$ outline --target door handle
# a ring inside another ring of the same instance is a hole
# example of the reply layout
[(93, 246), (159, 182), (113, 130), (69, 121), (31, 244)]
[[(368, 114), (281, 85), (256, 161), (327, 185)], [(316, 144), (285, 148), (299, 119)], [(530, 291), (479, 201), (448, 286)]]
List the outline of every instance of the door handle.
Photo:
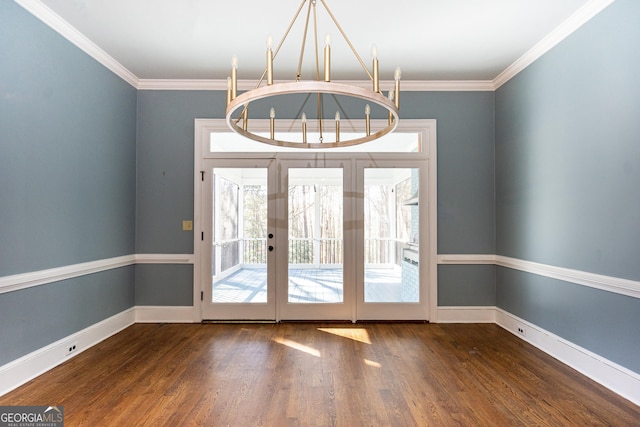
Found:
[(271, 251), (275, 250), (274, 249), (274, 246), (268, 246), (268, 250)]

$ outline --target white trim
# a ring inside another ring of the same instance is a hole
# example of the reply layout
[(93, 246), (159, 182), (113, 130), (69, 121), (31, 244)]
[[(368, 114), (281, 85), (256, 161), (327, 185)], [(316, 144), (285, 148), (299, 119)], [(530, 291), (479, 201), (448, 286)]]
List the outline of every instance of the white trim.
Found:
[(39, 0), (15, 0), (15, 2), (80, 49), (135, 88), (137, 88), (139, 81), (138, 77), (122, 65), (74, 27)]
[(496, 264), (496, 256), (492, 254), (439, 254), (437, 257), (437, 263), (440, 265), (446, 265), (451, 264), (455, 265), (470, 264)]
[(437, 323), (496, 323), (495, 311), (497, 307), (491, 306), (438, 306), (438, 319)]
[(135, 306), (135, 323), (196, 323), (200, 322), (199, 318), (193, 306)]
[(32, 272), (0, 277), (0, 294), (67, 279), (112, 269), (131, 265), (135, 263), (135, 255), (127, 255), (123, 256), (82, 263)]
[(480, 265), (485, 264), (489, 265), (493, 264), (500, 266), (551, 278), (619, 294), (636, 298), (640, 298), (640, 281), (626, 279), (544, 264), (513, 258), (497, 255), (459, 254), (439, 254), (437, 258), (438, 265)]
[[(396, 132), (420, 132), (423, 139), (423, 152), (416, 153), (416, 158), (428, 163), (428, 189), (429, 205), (427, 218), (420, 219), (428, 222), (428, 261), (420, 265), (428, 264), (429, 285), (428, 294), (428, 321), (438, 322), (437, 297), (437, 165), (437, 121), (433, 119), (407, 119), (401, 121)], [(271, 152), (257, 153), (211, 153), (209, 145), (210, 136), (212, 132), (229, 130), (224, 119), (194, 119), (194, 230), (203, 230), (205, 226), (202, 201), (198, 195), (202, 192), (202, 181), (200, 172), (204, 170), (204, 165), (209, 159), (234, 158), (248, 159), (255, 158), (275, 158), (276, 154)], [(195, 258), (193, 304), (202, 313), (202, 303), (200, 299), (200, 293), (205, 291), (202, 287), (203, 279), (205, 273), (201, 270), (205, 264), (202, 242), (194, 238), (194, 254)], [(405, 158), (406, 153), (383, 153), (336, 153), (337, 158), (344, 154), (353, 160), (360, 156), (364, 159), (376, 161), (380, 159), (389, 160)], [(304, 160), (300, 153), (277, 153), (277, 158)], [(268, 129), (269, 120), (253, 120), (253, 124), (256, 129)]]
[[(640, 375), (601, 356), (579, 346), (501, 309), (496, 308), (496, 323), (503, 328), (593, 380), (634, 403), (640, 406)], [(524, 328), (525, 335), (516, 332), (520, 326)]]
[[(227, 80), (217, 79), (140, 79), (137, 88), (141, 90), (192, 90), (227, 91)], [(457, 81), (453, 80), (449, 81), (409, 81), (403, 80), (401, 88), (405, 92), (436, 91), (494, 91), (494, 85), (492, 81), (488, 80), (484, 81), (462, 80)], [(369, 89), (372, 83), (367, 80), (338, 80), (334, 83), (346, 84)], [(238, 80), (238, 89), (243, 91), (248, 90), (255, 89), (256, 82), (252, 80)], [(389, 80), (379, 82), (382, 88), (392, 88), (396, 82)], [(277, 81), (274, 83), (284, 83), (284, 81)]]
[(556, 28), (537, 43), (527, 52), (499, 74), (492, 82), (494, 89), (497, 89), (523, 70), (566, 38), (612, 3), (615, 0), (590, 0)]
[[(438, 254), (437, 259), (437, 265), (495, 265), (530, 273), (628, 296), (640, 299), (640, 281), (619, 278), (533, 262), (498, 255), (478, 254)], [(88, 262), (8, 276), (0, 277), (0, 294), (108, 270), (136, 264), (195, 264), (195, 254), (134, 254)]]
[[(48, 345), (4, 365), (0, 367), (0, 396), (9, 392), (66, 361), (89, 348), (133, 324), (135, 316), (133, 307), (131, 308)], [(70, 343), (76, 344), (78, 350), (67, 356), (67, 348)]]
[(501, 256), (496, 256), (496, 265), (518, 270), (577, 284), (611, 292), (637, 298), (640, 298), (640, 281), (636, 281), (581, 271), (512, 258)]
[(135, 263), (138, 264), (194, 264), (194, 254), (135, 254)]
[(60, 267), (8, 276), (0, 277), (0, 294), (37, 286), (99, 272), (136, 264), (194, 264), (194, 254), (133, 254), (123, 256), (70, 265)]

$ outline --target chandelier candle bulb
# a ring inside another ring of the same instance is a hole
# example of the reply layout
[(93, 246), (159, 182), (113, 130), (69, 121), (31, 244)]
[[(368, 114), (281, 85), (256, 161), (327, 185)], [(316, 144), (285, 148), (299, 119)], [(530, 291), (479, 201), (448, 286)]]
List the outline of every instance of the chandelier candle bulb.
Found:
[(272, 48), (273, 40), (271, 36), (270, 35), (267, 39), (267, 85), (272, 85), (273, 83), (273, 53)]
[(366, 135), (369, 136), (370, 136), (371, 131), (370, 126), (370, 108), (369, 104), (366, 104), (365, 109), (365, 115)]
[(233, 56), (232, 59), (231, 81), (231, 100), (235, 99), (237, 95), (237, 70), (238, 62), (237, 57)]
[(301, 119), (302, 123), (302, 129), (303, 143), (307, 143), (307, 124), (306, 122), (307, 118), (305, 113), (302, 113)]
[(401, 70), (398, 66), (395, 70), (394, 74), (395, 84), (395, 105), (398, 110), (400, 107), (400, 88)]
[(335, 117), (336, 133), (336, 142), (339, 142), (340, 140), (340, 115), (339, 111), (336, 111)]
[(232, 85), (231, 81), (231, 77), (227, 77), (227, 93), (226, 100), (227, 106), (229, 105), (232, 99), (231, 96)]
[(272, 140), (276, 139), (274, 138), (275, 134), (275, 109), (272, 107), (271, 106), (270, 113), (270, 139)]
[(324, 54), (324, 80), (325, 82), (329, 82), (331, 81), (330, 70), (331, 63), (330, 56), (330, 48), (331, 38), (329, 34), (327, 34), (326, 37), (325, 41)]
[(379, 63), (377, 55), (377, 48), (375, 45), (372, 47), (373, 67), (373, 91), (377, 93), (380, 92), (379, 83)]

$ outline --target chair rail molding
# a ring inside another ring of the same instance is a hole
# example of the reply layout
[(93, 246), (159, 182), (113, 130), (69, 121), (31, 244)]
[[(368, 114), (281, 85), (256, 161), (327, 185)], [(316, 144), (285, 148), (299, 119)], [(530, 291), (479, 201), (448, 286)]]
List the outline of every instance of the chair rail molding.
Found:
[(19, 290), (82, 276), (112, 269), (138, 264), (194, 264), (194, 254), (132, 254), (122, 256), (86, 262), (30, 272), (0, 277), (0, 294)]
[(480, 254), (438, 254), (437, 259), (438, 265), (474, 265), (493, 264), (500, 267), (504, 267), (568, 282), (611, 292), (640, 299), (640, 281), (626, 279), (545, 264), (498, 255)]

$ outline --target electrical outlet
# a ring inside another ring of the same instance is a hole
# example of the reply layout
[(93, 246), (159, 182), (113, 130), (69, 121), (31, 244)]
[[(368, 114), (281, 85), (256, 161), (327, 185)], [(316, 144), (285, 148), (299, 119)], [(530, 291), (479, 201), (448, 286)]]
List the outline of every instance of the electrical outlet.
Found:
[(518, 325), (517, 327), (517, 331), (519, 335), (524, 336), (526, 336), (526, 330), (523, 325)]
[(76, 352), (78, 348), (77, 342), (72, 342), (74, 343), (69, 343), (66, 348), (66, 356), (68, 356)]

